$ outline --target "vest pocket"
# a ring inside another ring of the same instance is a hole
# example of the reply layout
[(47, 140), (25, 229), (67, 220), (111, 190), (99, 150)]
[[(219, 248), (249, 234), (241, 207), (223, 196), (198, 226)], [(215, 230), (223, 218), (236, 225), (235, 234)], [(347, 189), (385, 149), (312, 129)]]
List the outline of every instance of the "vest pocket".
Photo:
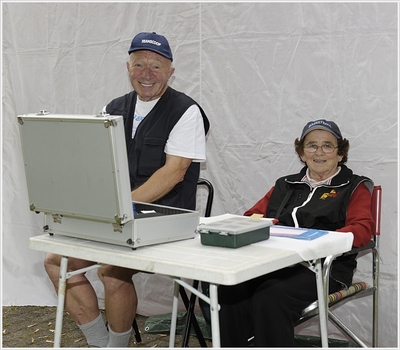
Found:
[(164, 154), (165, 141), (163, 138), (147, 137), (144, 141), (138, 166), (138, 175), (143, 176), (150, 176), (157, 170), (165, 163), (165, 152)]

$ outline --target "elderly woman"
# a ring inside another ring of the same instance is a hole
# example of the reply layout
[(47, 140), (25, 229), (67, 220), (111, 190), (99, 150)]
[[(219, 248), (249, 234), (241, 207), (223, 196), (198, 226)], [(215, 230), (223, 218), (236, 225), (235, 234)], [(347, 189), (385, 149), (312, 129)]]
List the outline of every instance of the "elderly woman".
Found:
[[(305, 165), (299, 173), (279, 178), (271, 189), (253, 207), (246, 211), (243, 215), (261, 214), (265, 217), (278, 219), (280, 225), (348, 232), (352, 232), (354, 236), (353, 246), (357, 247), (364, 246), (370, 241), (374, 223), (370, 210), (373, 182), (367, 177), (356, 175), (346, 165), (349, 147), (349, 141), (343, 138), (338, 126), (332, 121), (318, 120), (307, 123), (303, 129), (300, 139), (295, 140), (295, 150), (301, 160)], [(234, 286), (220, 286), (219, 291), (221, 331), (221, 345), (225, 347), (248, 347), (248, 339), (254, 335), (254, 347), (294, 347), (294, 324), (299, 320), (301, 312), (304, 308), (317, 299), (316, 281), (314, 273), (302, 265), (298, 264)], [(339, 257), (333, 262), (329, 285), (329, 293), (350, 287), (356, 263), (355, 256)]]

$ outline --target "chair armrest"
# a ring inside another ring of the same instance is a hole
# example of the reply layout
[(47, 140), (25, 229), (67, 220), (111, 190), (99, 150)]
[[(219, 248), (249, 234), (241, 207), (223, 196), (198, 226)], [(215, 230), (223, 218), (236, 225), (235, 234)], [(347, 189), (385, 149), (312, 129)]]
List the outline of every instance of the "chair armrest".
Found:
[(373, 249), (376, 247), (376, 242), (372, 240), (368, 243), (368, 244), (362, 247), (354, 248), (353, 247), (350, 251), (343, 253), (342, 257), (343, 256), (352, 255), (352, 254), (356, 254), (363, 251)]

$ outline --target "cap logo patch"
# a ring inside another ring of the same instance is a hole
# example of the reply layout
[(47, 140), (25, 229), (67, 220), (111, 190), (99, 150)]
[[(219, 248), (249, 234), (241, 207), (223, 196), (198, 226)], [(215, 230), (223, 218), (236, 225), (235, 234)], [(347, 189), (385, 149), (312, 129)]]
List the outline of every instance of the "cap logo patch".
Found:
[(331, 124), (328, 123), (322, 120), (321, 120), (310, 124), (308, 128), (310, 128), (316, 125), (322, 125), (320, 124), (324, 125), (329, 126), (327, 127), (332, 128)]
[(158, 42), (154, 40), (144, 39), (142, 39), (141, 43), (153, 44), (157, 46), (161, 46), (161, 43)]

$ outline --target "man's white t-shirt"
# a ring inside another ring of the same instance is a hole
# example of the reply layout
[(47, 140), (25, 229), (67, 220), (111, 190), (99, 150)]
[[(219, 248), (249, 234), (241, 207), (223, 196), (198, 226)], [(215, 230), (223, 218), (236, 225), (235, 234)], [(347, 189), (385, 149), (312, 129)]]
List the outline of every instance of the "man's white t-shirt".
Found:
[[(204, 162), (206, 158), (205, 134), (203, 120), (199, 107), (194, 104), (187, 109), (171, 131), (165, 146), (164, 150), (166, 154), (189, 158), (196, 162)], [(137, 99), (134, 116), (132, 132), (132, 139), (134, 136), (137, 128), (139, 124), (153, 108), (159, 99), (153, 100), (148, 102), (142, 101), (138, 98)]]

